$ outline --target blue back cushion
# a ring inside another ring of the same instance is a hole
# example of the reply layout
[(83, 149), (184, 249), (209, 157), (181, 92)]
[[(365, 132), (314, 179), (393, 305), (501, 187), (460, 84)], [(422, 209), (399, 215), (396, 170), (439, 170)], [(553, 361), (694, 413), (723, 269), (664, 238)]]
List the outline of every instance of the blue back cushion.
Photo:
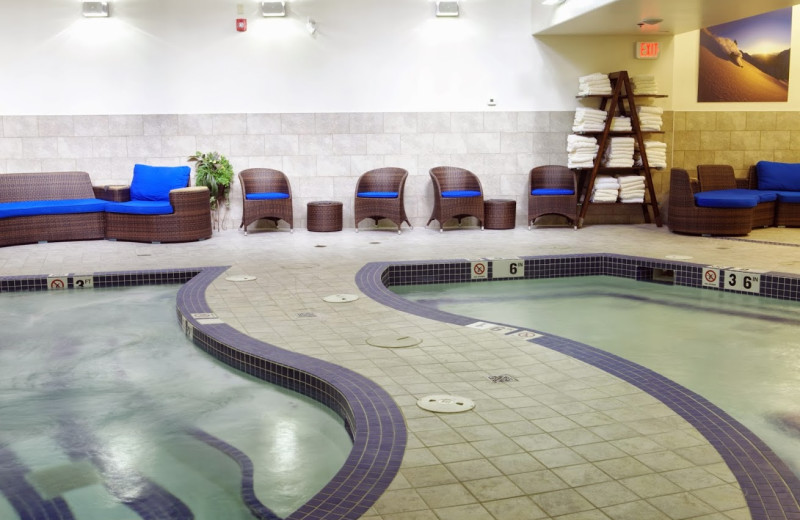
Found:
[(531, 191), (531, 195), (537, 196), (542, 195), (572, 195), (574, 192), (570, 189), (546, 188), (538, 188), (540, 189), (535, 189)]
[(759, 161), (756, 166), (757, 170), (758, 186), (758, 190), (795, 191), (800, 191), (800, 164), (794, 163), (785, 163), (766, 161)]
[(187, 166), (170, 167), (166, 166), (152, 166), (140, 164), (135, 164), (130, 191), (131, 200), (160, 201), (169, 201), (169, 192), (173, 189), (188, 187), (191, 168)]
[(481, 195), (481, 192), (476, 190), (451, 190), (447, 191), (442, 191), (440, 195), (444, 198), (449, 198), (472, 197), (477, 197)]
[(275, 192), (258, 192), (256, 193), (252, 193), (246, 194), (246, 200), (272, 200), (289, 199), (289, 193)]

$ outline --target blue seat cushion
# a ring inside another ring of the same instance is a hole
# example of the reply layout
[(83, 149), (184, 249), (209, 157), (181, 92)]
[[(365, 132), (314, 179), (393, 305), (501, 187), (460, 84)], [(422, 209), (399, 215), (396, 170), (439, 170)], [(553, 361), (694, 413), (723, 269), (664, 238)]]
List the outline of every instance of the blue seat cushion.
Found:
[(758, 181), (758, 190), (789, 191), (800, 191), (800, 164), (794, 163), (785, 163), (766, 161), (759, 161), (756, 165)]
[(570, 189), (545, 188), (538, 188), (540, 189), (535, 189), (531, 191), (531, 195), (537, 196), (542, 195), (570, 195), (574, 194), (574, 191)]
[(800, 203), (800, 191), (781, 191), (776, 193), (778, 201), (782, 203)]
[(356, 196), (363, 198), (398, 198), (398, 192), (386, 191), (373, 191), (371, 192), (359, 192)]
[(258, 192), (256, 193), (248, 193), (246, 196), (246, 200), (272, 200), (289, 199), (289, 193), (275, 192)]
[(0, 218), (25, 216), (100, 212), (104, 211), (106, 201), (93, 198), (88, 199), (41, 200), (37, 201), (20, 201), (0, 203)]
[(189, 186), (189, 179), (191, 170), (189, 166), (152, 166), (140, 164), (135, 164), (130, 190), (130, 200), (153, 201), (169, 201), (169, 192), (174, 189), (183, 188)]
[(760, 198), (758, 192), (749, 190), (737, 189), (732, 189), (728, 190), (713, 190), (694, 194), (696, 205), (700, 207), (723, 208), (752, 208), (758, 205)]
[(451, 198), (472, 197), (476, 197), (481, 196), (481, 192), (476, 190), (451, 190), (447, 191), (442, 191), (440, 195), (444, 198)]
[(109, 213), (144, 215), (159, 215), (172, 214), (174, 211), (171, 205), (168, 201), (153, 201), (134, 200), (126, 202), (107, 202), (105, 206), (105, 211)]

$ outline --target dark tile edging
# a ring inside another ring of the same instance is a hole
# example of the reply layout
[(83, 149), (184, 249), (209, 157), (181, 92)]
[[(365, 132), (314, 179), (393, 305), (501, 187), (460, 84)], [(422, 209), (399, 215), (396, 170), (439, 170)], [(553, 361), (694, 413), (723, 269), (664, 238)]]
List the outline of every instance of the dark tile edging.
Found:
[[(205, 290), (228, 267), (207, 267), (169, 270), (131, 271), (60, 275), (68, 278), (67, 288), (74, 289), (73, 279), (92, 274), (95, 288), (181, 283), (176, 300), (176, 311), (181, 324), (196, 346), (235, 369), (310, 397), (329, 407), (341, 417), (353, 441), (353, 447), (343, 466), (330, 482), (310, 500), (289, 516), (286, 520), (333, 520), (358, 518), (383, 494), (399, 471), (405, 449), (407, 434), (404, 417), (394, 401), (382, 388), (363, 376), (337, 365), (283, 349), (254, 339), (225, 324), (202, 325), (190, 315), (212, 312), (205, 298)], [(48, 290), (48, 275), (0, 276), (0, 293), (33, 290)], [(243, 493), (257, 518), (269, 518), (260, 514), (268, 509), (261, 504), (249, 502), (255, 495), (250, 481), (243, 479)]]
[(330, 520), (358, 518), (376, 501), (391, 483), (399, 470), (405, 448), (407, 435), (404, 418), (391, 396), (370, 380), (345, 368), (271, 345), (254, 339), (225, 324), (201, 325), (190, 314), (212, 312), (205, 299), (205, 290), (227, 267), (214, 267), (205, 269), (179, 289), (177, 309), (186, 330), (191, 332), (193, 343), (217, 359), (243, 372), (308, 396), (331, 408), (342, 417), (353, 440), (353, 448), (343, 466), (330, 482), (310, 500), (286, 519)]
[[(640, 365), (582, 343), (548, 334), (531, 341), (586, 362), (631, 383), (658, 399), (698, 429), (721, 455), (741, 486), (753, 519), (762, 520), (800, 518), (800, 480), (770, 448), (743, 425), (701, 396)], [(470, 262), (462, 259), (449, 261), (407, 262), (376, 262), (365, 265), (356, 275), (356, 283), (364, 294), (389, 307), (423, 317), (460, 325), (472, 323), (474, 319), (428, 308), (413, 303), (391, 292), (388, 287), (394, 285), (458, 282), (471, 282)], [(701, 274), (705, 265), (611, 254), (581, 254), (558, 256), (524, 257), (526, 279), (574, 276), (608, 275), (637, 279), (649, 279), (653, 269), (674, 270), (676, 285), (702, 287)], [(761, 278), (761, 296), (800, 301), (800, 278), (782, 273), (762, 273)]]

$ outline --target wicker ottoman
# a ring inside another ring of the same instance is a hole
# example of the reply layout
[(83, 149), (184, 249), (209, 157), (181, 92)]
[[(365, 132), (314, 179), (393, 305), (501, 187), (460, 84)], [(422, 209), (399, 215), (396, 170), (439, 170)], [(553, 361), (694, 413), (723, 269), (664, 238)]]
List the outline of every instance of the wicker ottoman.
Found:
[(316, 201), (307, 203), (307, 231), (322, 232), (342, 231), (342, 203), (335, 201)]
[(487, 229), (513, 229), (515, 226), (516, 210), (516, 200), (494, 199), (484, 200), (484, 213), (485, 223), (484, 227)]

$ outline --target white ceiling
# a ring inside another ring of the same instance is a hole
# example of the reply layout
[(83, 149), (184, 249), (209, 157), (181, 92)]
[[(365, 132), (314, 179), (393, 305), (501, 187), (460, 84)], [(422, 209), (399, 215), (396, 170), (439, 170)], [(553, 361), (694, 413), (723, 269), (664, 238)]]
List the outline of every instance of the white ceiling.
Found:
[[(799, 4), (800, 0), (568, 0), (560, 6), (541, 6), (541, 0), (533, 0), (533, 35), (560, 35), (665, 34), (678, 34)], [(637, 24), (645, 18), (660, 18), (664, 21), (655, 26), (644, 26), (640, 28)]]

